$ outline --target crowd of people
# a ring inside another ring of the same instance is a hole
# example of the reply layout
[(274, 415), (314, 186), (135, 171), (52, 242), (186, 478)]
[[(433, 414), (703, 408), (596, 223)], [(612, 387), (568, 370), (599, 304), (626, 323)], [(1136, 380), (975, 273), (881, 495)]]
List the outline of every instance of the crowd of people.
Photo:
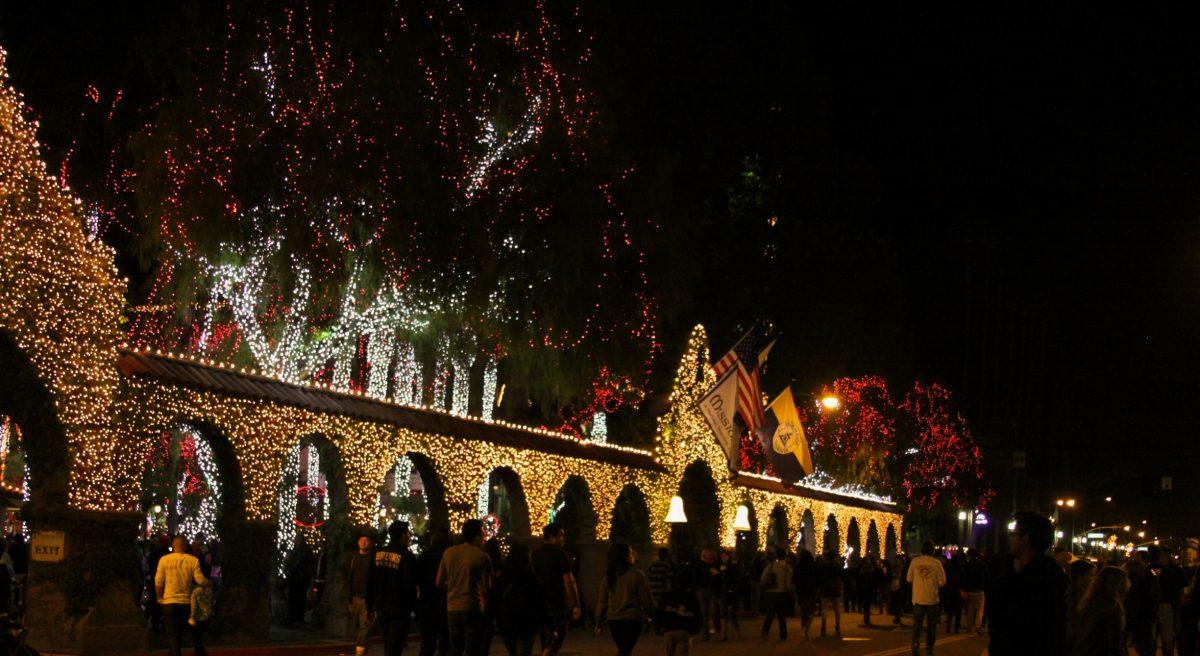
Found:
[[(843, 614), (861, 614), (861, 626), (872, 627), (881, 616), (900, 626), (911, 615), (912, 654), (933, 654), (939, 632), (987, 635), (990, 655), (1125, 655), (1131, 645), (1136, 655), (1196, 656), (1197, 599), (1192, 594), (1197, 570), (1183, 571), (1164, 548), (1153, 547), (1124, 561), (1093, 564), (1061, 549), (1050, 552), (1054, 529), (1045, 515), (1017, 512), (1010, 551), (990, 557), (975, 550), (945, 552), (926, 541), (915, 558), (843, 557), (832, 551), (818, 558), (808, 551), (778, 548), (772, 553), (755, 555), (743, 566), (732, 551), (703, 549), (693, 561), (662, 548), (645, 571), (637, 566), (637, 552), (626, 544), (612, 544), (591, 612), (584, 603), (561, 525), (547, 524), (537, 548), (485, 539), (482, 522), (473, 519), (463, 523), (455, 545), (446, 530), (432, 531), (419, 555), (411, 553), (409, 524), (393, 521), (381, 546), (370, 532), (362, 533), (342, 572), (357, 654), (363, 655), (373, 634), (382, 641), (385, 656), (399, 656), (405, 647), (414, 618), (421, 637), (419, 656), (486, 656), (497, 637), (510, 656), (532, 656), (536, 642), (541, 656), (557, 656), (572, 626), (591, 622), (597, 636), (607, 630), (619, 656), (629, 656), (648, 629), (664, 637), (668, 656), (689, 656), (693, 640), (728, 640), (743, 637), (738, 613), (762, 612), (761, 639), (787, 641), (789, 617), (798, 616), (802, 641), (810, 640), (816, 623), (821, 636), (841, 637)], [(153, 585), (171, 654), (178, 654), (179, 637), (189, 628), (197, 637), (197, 654), (203, 654), (202, 637), (211, 609), (213, 553), (177, 537), (170, 553), (158, 557)]]

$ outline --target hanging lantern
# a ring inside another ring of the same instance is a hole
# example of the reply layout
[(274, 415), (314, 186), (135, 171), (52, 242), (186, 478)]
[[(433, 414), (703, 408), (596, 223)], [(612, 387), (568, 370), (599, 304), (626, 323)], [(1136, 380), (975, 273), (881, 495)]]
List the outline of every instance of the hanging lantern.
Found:
[(733, 526), (734, 531), (751, 531), (751, 526), (749, 522), (749, 508), (744, 504), (738, 506)]
[(669, 511), (665, 519), (666, 523), (685, 523), (688, 521), (684, 511), (682, 498), (677, 495), (671, 497)]

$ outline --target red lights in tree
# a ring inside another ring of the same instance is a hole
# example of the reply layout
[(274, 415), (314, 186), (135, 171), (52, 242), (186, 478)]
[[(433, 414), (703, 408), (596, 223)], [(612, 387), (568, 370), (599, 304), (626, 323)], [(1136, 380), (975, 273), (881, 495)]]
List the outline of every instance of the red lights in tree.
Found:
[(903, 485), (907, 498), (914, 504), (931, 509), (944, 501), (958, 507), (984, 508), (994, 493), (984, 479), (981, 451), (976, 444), (965, 419), (952, 407), (950, 391), (940, 385), (916, 383), (899, 408), (912, 433), (914, 453), (909, 454), (903, 478)]
[(894, 458), (897, 446), (897, 435), (895, 423), (895, 407), (884, 379), (878, 376), (864, 376), (856, 378), (843, 377), (835, 380), (831, 386), (824, 387), (818, 398), (836, 397), (840, 402), (837, 408), (828, 408), (815, 404), (801, 409), (805, 415), (805, 427), (817, 467), (840, 482), (856, 484), (872, 489), (887, 489), (893, 484), (889, 464)]

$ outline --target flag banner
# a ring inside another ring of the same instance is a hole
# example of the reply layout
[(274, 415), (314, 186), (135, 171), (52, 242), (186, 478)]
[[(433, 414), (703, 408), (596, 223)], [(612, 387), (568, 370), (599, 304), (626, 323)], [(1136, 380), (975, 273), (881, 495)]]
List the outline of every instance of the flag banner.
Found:
[(738, 365), (727, 370), (712, 389), (701, 398), (698, 404), (708, 424), (726, 455), (728, 463), (733, 463), (738, 446), (737, 439), (739, 432), (734, 423), (738, 404), (738, 371), (742, 368)]
[(730, 351), (713, 365), (714, 371), (718, 377), (723, 377), (728, 371), (736, 371), (738, 379), (738, 401), (737, 410), (752, 436), (764, 420), (761, 387), (761, 370), (775, 341), (770, 336), (770, 328), (756, 324), (741, 337)]
[(776, 474), (786, 483), (795, 482), (812, 473), (813, 469), (810, 450), (803, 429), (802, 424), (789, 386), (767, 408), (763, 423), (759, 426), (757, 434)]

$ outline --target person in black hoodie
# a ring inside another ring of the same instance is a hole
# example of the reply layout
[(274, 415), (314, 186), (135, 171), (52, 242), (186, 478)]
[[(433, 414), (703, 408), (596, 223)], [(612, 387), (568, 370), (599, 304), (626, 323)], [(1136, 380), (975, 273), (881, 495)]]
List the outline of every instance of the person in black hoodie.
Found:
[(529, 549), (522, 544), (514, 544), (510, 548), (502, 570), (489, 593), (488, 607), (493, 609), (497, 629), (510, 656), (531, 656), (535, 637), (545, 621), (545, 605), (544, 594), (538, 579), (534, 574), (531, 565)]
[(1047, 553), (1053, 541), (1053, 527), (1048, 517), (1032, 511), (1021, 511), (1015, 514), (1016, 527), (1011, 536), (1012, 556), (993, 579), (987, 592), (990, 656), (1059, 656), (1065, 652), (1067, 577)]
[(443, 527), (433, 531), (428, 545), (416, 559), (417, 583), (418, 587), (417, 614), (421, 638), (420, 656), (447, 656), (449, 648), (449, 634), (446, 613), (446, 601), (444, 591), (436, 585), (436, 574), (444, 552), (450, 544), (450, 532)]
[(388, 527), (389, 545), (375, 552), (367, 599), (368, 612), (372, 613), (384, 642), (385, 656), (401, 656), (406, 643), (410, 619), (417, 596), (417, 579), (414, 558), (408, 548), (410, 537), (408, 522), (394, 520)]

